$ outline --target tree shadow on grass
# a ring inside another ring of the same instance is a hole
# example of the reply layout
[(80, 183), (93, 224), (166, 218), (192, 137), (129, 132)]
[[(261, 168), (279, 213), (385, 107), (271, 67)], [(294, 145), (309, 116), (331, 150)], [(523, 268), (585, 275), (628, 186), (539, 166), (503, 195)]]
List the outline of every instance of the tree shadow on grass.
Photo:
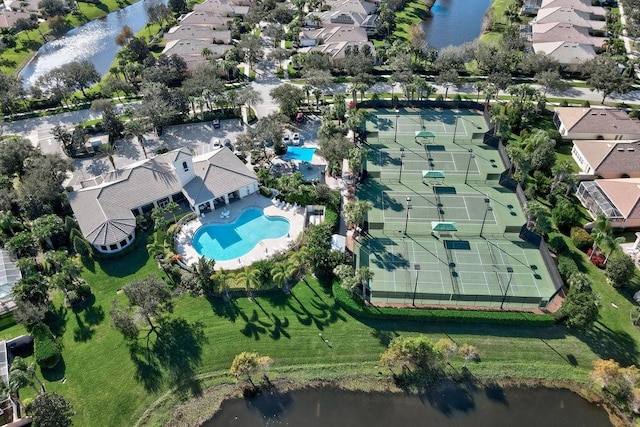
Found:
[(191, 324), (183, 319), (176, 319), (162, 323), (158, 337), (153, 346), (153, 353), (167, 373), (170, 385), (176, 388), (178, 393), (183, 397), (200, 395), (202, 391), (200, 382), (196, 377), (196, 369), (201, 364), (203, 347), (208, 341), (205, 335), (203, 324), (199, 322)]
[[(98, 260), (98, 264), (107, 276), (120, 278), (128, 276), (138, 271), (144, 267), (149, 259), (149, 255), (143, 244), (145, 242), (139, 242), (140, 247), (124, 256), (114, 259), (104, 259)], [(145, 235), (138, 238), (146, 239)]]
[(257, 310), (254, 309), (250, 318), (242, 312), (240, 312), (240, 315), (245, 322), (245, 326), (240, 330), (242, 334), (248, 337), (252, 337), (256, 340), (260, 340), (260, 335), (266, 334), (267, 332), (266, 326), (267, 327), (271, 325), (259, 320), (259, 316)]
[(201, 387), (200, 382), (196, 377), (196, 370), (202, 361), (203, 346), (207, 341), (202, 323), (198, 322), (192, 324), (181, 318), (161, 322), (155, 340), (151, 345), (142, 345), (137, 341), (129, 344), (130, 357), (136, 369), (135, 378), (144, 387), (147, 392), (155, 392), (159, 390), (165, 380), (182, 397), (201, 395)]
[(590, 347), (592, 351), (598, 355), (601, 359), (613, 359), (619, 362), (623, 366), (628, 366), (632, 364), (638, 364), (638, 357), (639, 351), (634, 340), (627, 332), (621, 331), (615, 331), (598, 321), (594, 325), (590, 330), (586, 331), (577, 332), (576, 336)]
[(221, 297), (211, 296), (213, 295), (207, 295), (206, 298), (216, 316), (228, 319), (234, 324), (240, 313), (240, 309), (238, 307), (236, 303), (233, 299), (226, 301)]
[(41, 373), (42, 376), (46, 381), (53, 382), (62, 380), (65, 376), (66, 368), (66, 364), (63, 357), (61, 356), (60, 360), (56, 366), (52, 368), (48, 369), (42, 368)]
[[(104, 320), (105, 316), (104, 310), (101, 306), (89, 305), (80, 312), (78, 312), (74, 309), (75, 318), (78, 325), (74, 330), (74, 341), (79, 342), (85, 342), (92, 338), (95, 332), (94, 326), (99, 324)], [(95, 304), (95, 297), (93, 301)]]
[(52, 307), (50, 311), (45, 315), (44, 323), (46, 323), (49, 328), (54, 336), (59, 337), (63, 335), (66, 329), (67, 317), (68, 310), (63, 304), (58, 307)]

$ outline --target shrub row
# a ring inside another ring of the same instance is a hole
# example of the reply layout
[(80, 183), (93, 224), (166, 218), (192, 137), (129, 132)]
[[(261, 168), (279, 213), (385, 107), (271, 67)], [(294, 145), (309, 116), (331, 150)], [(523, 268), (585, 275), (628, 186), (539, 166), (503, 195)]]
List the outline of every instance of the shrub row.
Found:
[(442, 309), (383, 308), (371, 309), (360, 304), (349, 296), (349, 292), (337, 283), (333, 283), (333, 295), (337, 302), (345, 311), (354, 316), (359, 317), (394, 320), (407, 320), (441, 322), (468, 322), (473, 321), (482, 323), (535, 326), (552, 326), (556, 321), (551, 315), (504, 311), (472, 310), (454, 309), (456, 310)]
[(51, 332), (45, 324), (38, 324), (33, 328), (32, 333), (34, 340), (34, 354), (36, 362), (42, 369), (50, 369), (54, 367), (59, 363), (61, 356), (61, 350), (58, 344), (54, 340)]

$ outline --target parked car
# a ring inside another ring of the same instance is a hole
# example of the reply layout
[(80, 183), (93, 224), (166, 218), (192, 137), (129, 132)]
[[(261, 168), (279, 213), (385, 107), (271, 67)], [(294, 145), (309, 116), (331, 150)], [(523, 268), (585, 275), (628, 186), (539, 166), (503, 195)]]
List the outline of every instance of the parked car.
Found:
[(285, 133), (283, 136), (282, 141), (285, 145), (289, 145), (291, 144), (291, 140), (289, 134)]
[(294, 133), (292, 139), (292, 144), (295, 146), (299, 146), (301, 143), (300, 135), (298, 133)]
[(222, 145), (220, 139), (216, 138), (217, 139), (214, 139), (212, 144), (212, 148), (216, 149), (218, 148), (222, 148)]
[(225, 139), (224, 142), (224, 146), (228, 147), (229, 149), (233, 151), (233, 146), (230, 140), (229, 139)]
[(213, 122), (213, 127), (216, 129), (220, 128), (221, 124), (220, 126), (220, 120), (218, 119), (214, 119)]

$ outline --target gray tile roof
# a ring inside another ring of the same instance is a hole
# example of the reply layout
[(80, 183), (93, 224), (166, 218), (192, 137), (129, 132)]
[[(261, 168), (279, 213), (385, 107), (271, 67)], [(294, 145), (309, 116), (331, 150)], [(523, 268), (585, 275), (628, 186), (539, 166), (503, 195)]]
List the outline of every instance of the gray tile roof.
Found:
[(248, 168), (227, 147), (194, 159), (195, 177), (183, 187), (173, 166), (173, 162), (192, 157), (187, 149), (181, 148), (129, 166), (125, 169), (110, 171), (95, 181), (101, 184), (68, 193), (68, 198), (82, 232), (89, 242), (95, 245), (107, 245), (116, 243), (126, 238), (134, 231), (136, 223), (132, 209), (149, 204), (182, 191), (189, 200), (194, 204), (230, 193), (257, 181), (257, 175)]
[(593, 108), (557, 107), (555, 110), (564, 125), (569, 133), (594, 133), (605, 134), (609, 133), (622, 134), (631, 134), (640, 135), (640, 121), (630, 118), (627, 113), (619, 109)]
[(184, 188), (183, 192), (187, 198), (192, 204), (197, 205), (211, 199), (223, 196), (245, 186), (257, 181), (256, 173), (243, 164), (228, 148), (224, 147), (219, 150), (194, 159), (194, 166), (196, 178), (190, 181)]

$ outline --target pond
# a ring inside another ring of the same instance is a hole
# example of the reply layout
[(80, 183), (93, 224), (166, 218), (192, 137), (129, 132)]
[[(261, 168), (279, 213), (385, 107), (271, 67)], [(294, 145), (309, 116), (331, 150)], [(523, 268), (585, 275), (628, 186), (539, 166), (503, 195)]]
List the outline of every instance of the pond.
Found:
[(483, 16), (491, 4), (493, 0), (437, 0), (431, 10), (431, 16), (421, 23), (421, 27), (425, 33), (430, 47), (437, 49), (453, 45), (457, 46), (476, 39), (480, 34), (482, 19)]
[(346, 426), (386, 427), (390, 426), (469, 427), (489, 427), (504, 426), (535, 427), (545, 426), (602, 427), (611, 425), (607, 413), (602, 409), (590, 404), (577, 395), (567, 390), (537, 389), (466, 388), (452, 384), (427, 394), (419, 396), (396, 394), (353, 392), (330, 388), (305, 389), (281, 394), (269, 394), (249, 399), (235, 399), (224, 402), (216, 415), (202, 426), (208, 427), (231, 426), (244, 427), (263, 426), (275, 424), (307, 427)]
[(44, 44), (38, 51), (35, 57), (21, 70), (20, 75), (23, 79), (25, 88), (31, 87), (38, 77), (66, 63), (77, 60), (89, 60), (94, 64), (98, 72), (103, 75), (108, 71), (120, 47), (115, 43), (115, 39), (124, 26), (128, 26), (136, 33), (143, 29), (148, 21), (147, 9), (150, 5), (159, 3), (164, 0), (143, 0), (109, 14), (103, 18), (93, 21), (72, 30), (62, 37)]

